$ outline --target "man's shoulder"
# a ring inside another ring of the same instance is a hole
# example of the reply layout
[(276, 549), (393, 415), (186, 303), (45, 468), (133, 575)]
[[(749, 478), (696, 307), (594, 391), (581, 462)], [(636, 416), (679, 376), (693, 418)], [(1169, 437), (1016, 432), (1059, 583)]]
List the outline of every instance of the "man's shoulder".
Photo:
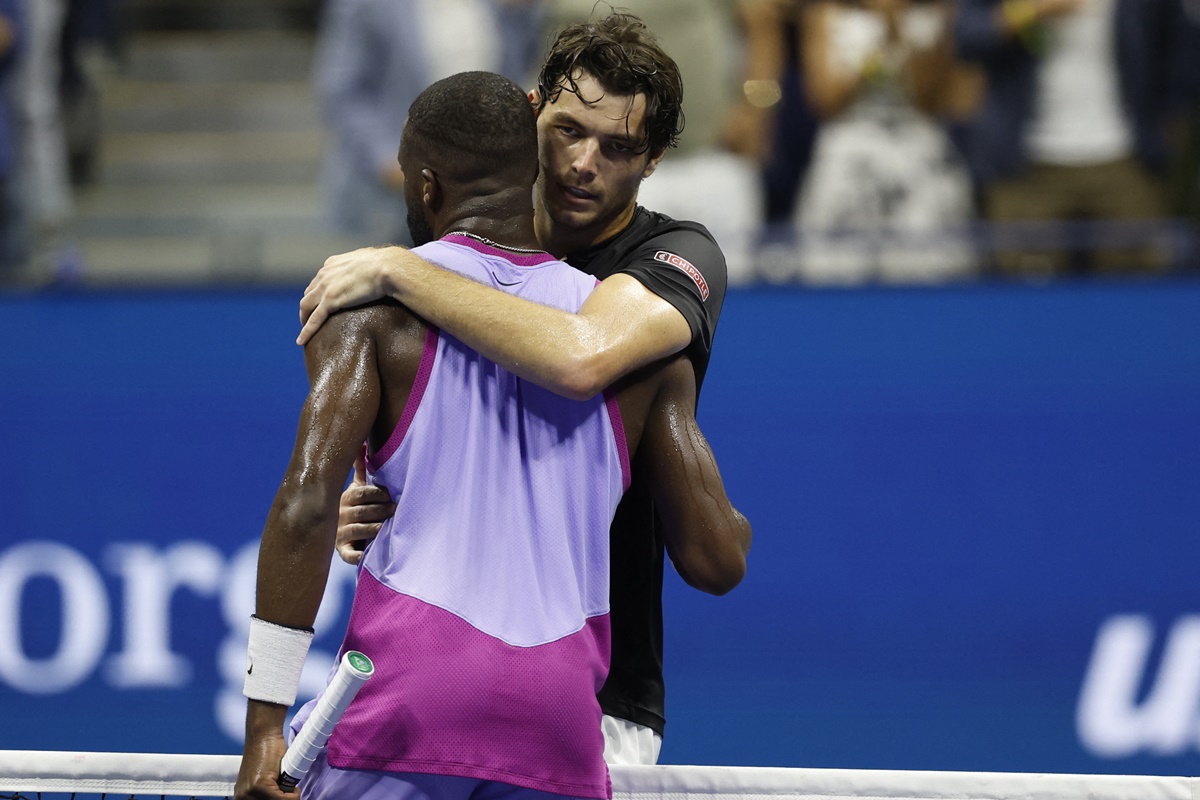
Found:
[(695, 221), (674, 219), (658, 212), (646, 211), (646, 216), (652, 223), (626, 255), (626, 267), (640, 262), (657, 266), (670, 266), (690, 274), (701, 273), (710, 280), (725, 281), (726, 265), (724, 254), (714, 237), (704, 225)]
[(714, 237), (704, 224), (691, 220), (679, 219), (639, 206), (631, 228), (635, 233), (634, 239), (641, 243), (648, 243), (667, 236), (677, 241), (698, 246), (710, 246), (719, 249)]
[(424, 328), (424, 322), (403, 305), (389, 298), (385, 298), (362, 305), (339, 311), (331, 316), (322, 326), (322, 330), (328, 327), (335, 336), (328, 337), (352, 342), (379, 335), (396, 335), (409, 329)]
[(621, 234), (592, 251), (573, 256), (570, 261), (577, 262), (590, 273), (602, 278), (640, 268), (651, 268), (665, 265), (679, 266), (670, 260), (671, 256), (696, 266), (699, 270), (716, 278), (725, 271), (724, 256), (716, 240), (704, 225), (694, 221), (677, 219), (639, 206), (631, 223)]

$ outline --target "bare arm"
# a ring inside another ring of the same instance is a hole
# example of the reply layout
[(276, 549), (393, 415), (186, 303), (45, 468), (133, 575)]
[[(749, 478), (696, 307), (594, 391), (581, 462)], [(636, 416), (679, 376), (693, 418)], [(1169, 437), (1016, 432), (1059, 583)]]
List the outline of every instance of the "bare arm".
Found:
[(676, 569), (688, 584), (703, 591), (719, 595), (732, 590), (744, 577), (752, 535), (750, 523), (730, 503), (713, 454), (694, 417), (696, 393), (693, 369), (687, 358), (679, 358), (664, 367), (664, 383), (650, 410), (638, 448), (639, 467), (644, 471), (664, 526), (666, 549)]
[(303, 344), (334, 311), (387, 295), (520, 377), (568, 398), (587, 399), (636, 368), (682, 350), (692, 339), (691, 327), (677, 309), (628, 275), (615, 275), (600, 283), (577, 315), (526, 301), (437, 267), (404, 249), (393, 247), (358, 250), (329, 258), (307, 289), (301, 303), (302, 330), (297, 342)]
[[(263, 534), (258, 563), (256, 617), (293, 628), (311, 628), (323, 594), (331, 561), (338, 518), (338, 501), (347, 476), (376, 417), (380, 395), (374, 348), (348, 330), (348, 315), (342, 315), (308, 345), (305, 352), (311, 390), (302, 411), (294, 450), (282, 483), (273, 502)], [(246, 740), (237, 789), (237, 797), (282, 797), (275, 783), (285, 746), (282, 733), (287, 707), (252, 699), (248, 702)]]

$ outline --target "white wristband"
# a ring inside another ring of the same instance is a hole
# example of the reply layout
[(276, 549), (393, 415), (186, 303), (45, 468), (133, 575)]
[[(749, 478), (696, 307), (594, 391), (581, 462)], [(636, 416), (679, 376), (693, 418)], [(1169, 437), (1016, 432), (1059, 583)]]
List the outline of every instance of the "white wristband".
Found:
[(246, 672), (243, 693), (247, 698), (287, 706), (294, 704), (305, 659), (314, 634), (311, 630), (296, 629), (273, 623), (251, 616)]

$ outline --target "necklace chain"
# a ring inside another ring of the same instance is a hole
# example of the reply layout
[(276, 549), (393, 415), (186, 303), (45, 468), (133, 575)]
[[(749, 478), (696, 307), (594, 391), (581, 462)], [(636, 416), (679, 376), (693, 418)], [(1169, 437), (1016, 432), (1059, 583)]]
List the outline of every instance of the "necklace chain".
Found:
[(484, 244), (500, 249), (518, 253), (529, 254), (539, 254), (546, 251), (538, 249), (521, 248), (503, 245), (487, 238), (467, 231), (457, 230), (445, 234), (446, 236), (455, 235), (459, 235), (474, 239)]

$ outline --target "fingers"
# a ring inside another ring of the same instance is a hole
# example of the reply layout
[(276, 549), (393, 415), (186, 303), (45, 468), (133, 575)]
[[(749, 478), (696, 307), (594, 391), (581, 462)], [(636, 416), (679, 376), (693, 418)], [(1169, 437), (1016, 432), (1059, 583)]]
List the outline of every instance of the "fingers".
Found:
[(353, 483), (366, 485), (366, 471), (365, 454), (360, 452), (354, 463), (354, 472)]
[(329, 315), (323, 305), (318, 305), (312, 312), (303, 326), (296, 340), (297, 344), (301, 346), (305, 345), (317, 331)]
[[(339, 556), (344, 562), (353, 566), (359, 566), (364, 553), (365, 545), (361, 542), (356, 541), (354, 542), (341, 543), (336, 546), (336, 550)], [(357, 545), (363, 545), (361, 548)]]
[(337, 533), (335, 546), (339, 556), (344, 561), (352, 565), (357, 565), (361, 560), (367, 544), (377, 537), (382, 527), (382, 523), (362, 523), (356, 524), (339, 525)]
[(343, 492), (340, 502), (335, 546), (340, 558), (351, 565), (357, 565), (361, 560), (365, 544), (377, 537), (385, 521), (395, 514), (396, 506), (386, 488), (359, 482), (360, 475), (365, 482), (365, 464), (361, 473), (359, 472), (361, 458), (356, 462), (355, 481)]
[(373, 525), (353, 525), (353, 527), (337, 529), (337, 556), (351, 566), (358, 566), (369, 543), (379, 534), (379, 530), (383, 525), (375, 524)]
[(356, 482), (349, 485), (341, 496), (339, 506), (339, 520), (345, 519), (348, 515), (354, 517), (349, 521), (378, 521), (387, 518), (396, 508), (386, 487)]
[(329, 285), (333, 274), (345, 256), (334, 255), (328, 258), (305, 289), (299, 305), (300, 318), (302, 328), (296, 342), (303, 347), (330, 314), (329, 306), (332, 289)]

